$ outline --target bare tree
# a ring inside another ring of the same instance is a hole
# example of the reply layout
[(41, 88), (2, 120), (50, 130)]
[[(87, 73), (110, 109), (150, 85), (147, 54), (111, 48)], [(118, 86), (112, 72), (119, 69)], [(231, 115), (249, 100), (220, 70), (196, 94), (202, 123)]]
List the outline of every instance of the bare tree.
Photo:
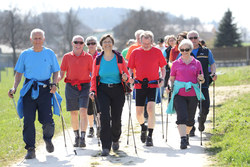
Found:
[(113, 28), (114, 34), (114, 35), (118, 40), (116, 44), (119, 50), (122, 50), (125, 45), (126, 41), (131, 38), (135, 38), (134, 36), (134, 32), (139, 29), (149, 30), (153, 32), (155, 37), (155, 39), (163, 37), (166, 35), (165, 26), (168, 22), (165, 13), (155, 12), (151, 10), (145, 10), (141, 7), (140, 11), (131, 10), (128, 14), (126, 19), (120, 24), (117, 26)]
[(13, 52), (13, 67), (14, 67), (17, 61), (17, 55), (16, 50), (23, 47), (23, 46), (27, 46), (27, 42), (30, 42), (27, 40), (27, 36), (29, 36), (29, 33), (26, 29), (23, 24), (23, 21), (21, 16), (18, 12), (18, 9), (16, 8), (11, 9), (13, 10), (4, 11), (3, 16), (0, 23), (1, 27), (1, 35), (0, 42), (4, 44), (8, 45), (12, 48)]

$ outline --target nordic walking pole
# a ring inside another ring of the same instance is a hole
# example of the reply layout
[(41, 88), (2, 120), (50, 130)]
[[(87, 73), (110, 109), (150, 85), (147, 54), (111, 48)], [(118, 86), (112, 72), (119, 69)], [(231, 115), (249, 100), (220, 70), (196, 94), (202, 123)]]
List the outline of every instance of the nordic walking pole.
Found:
[[(167, 86), (170, 91), (168, 95), (168, 105), (171, 99), (172, 91), (173, 85), (171, 88), (169, 85)], [(166, 143), (167, 141), (168, 127), (168, 114), (167, 112), (166, 123)]]
[(162, 136), (164, 140), (164, 128), (163, 115), (163, 110), (162, 103), (163, 99), (162, 98), (162, 94), (161, 87), (159, 87), (160, 92), (159, 90), (160, 94), (161, 102), (161, 114), (162, 128)]
[[(67, 146), (66, 141), (65, 130), (63, 122), (63, 117), (61, 117), (62, 126), (63, 132), (64, 140), (66, 151), (67, 153)], [(60, 94), (59, 82), (57, 86), (58, 88), (58, 94)], [(61, 108), (61, 105), (60, 106)]]
[[(202, 114), (202, 84), (200, 80), (200, 114)], [(200, 131), (201, 139), (200, 137), (201, 143), (200, 143), (202, 147), (202, 131)], [(200, 73), (201, 75), (201, 70)]]
[[(98, 128), (100, 128), (100, 121), (97, 114), (98, 114), (97, 111), (97, 107), (96, 106), (97, 102), (96, 98), (97, 99), (95, 95), (94, 100), (92, 100), (93, 109), (94, 113), (94, 119), (96, 120), (97, 134), (98, 132)], [(98, 146), (100, 146), (100, 137), (101, 136), (97, 135), (98, 142)]]
[(213, 130), (215, 127), (215, 81), (213, 81)]
[(135, 139), (133, 126), (131, 114), (131, 102), (132, 98), (131, 100), (131, 95), (132, 94), (128, 93), (127, 94), (129, 101), (128, 100), (129, 108), (130, 121), (129, 125), (131, 122), (131, 126), (133, 138), (134, 144), (135, 152), (138, 156), (137, 151)]
[(20, 127), (22, 127), (21, 119), (20, 118), (18, 114), (17, 107), (15, 102), (14, 95), (12, 99), (13, 101), (13, 103), (15, 107), (18, 118), (20, 123)]
[(129, 85), (126, 85), (126, 83), (124, 83), (126, 92), (125, 94), (127, 98), (128, 105), (129, 111), (129, 116), (128, 129), (127, 144), (129, 143), (129, 128), (131, 123), (131, 126), (133, 138), (135, 151), (135, 152), (138, 156), (137, 151), (135, 139), (133, 126), (131, 114), (131, 103), (132, 99), (131, 94), (127, 89), (129, 89)]
[[(128, 128), (127, 141), (127, 145), (129, 145), (129, 132), (130, 126), (131, 112), (129, 108), (129, 114), (128, 124)], [(129, 102), (130, 104), (129, 99), (130, 101), (129, 93), (126, 93), (127, 100), (128, 106), (129, 107), (130, 107), (130, 105)]]
[[(62, 110), (57, 98), (55, 93), (54, 92), (54, 96), (56, 100), (58, 106), (60, 110), (60, 114), (64, 124), (66, 128), (66, 130), (69, 136), (72, 146), (73, 146), (73, 143), (69, 132), (67, 128), (65, 120), (62, 114)], [(74, 151), (75, 155), (77, 155), (76, 149), (72, 150)]]

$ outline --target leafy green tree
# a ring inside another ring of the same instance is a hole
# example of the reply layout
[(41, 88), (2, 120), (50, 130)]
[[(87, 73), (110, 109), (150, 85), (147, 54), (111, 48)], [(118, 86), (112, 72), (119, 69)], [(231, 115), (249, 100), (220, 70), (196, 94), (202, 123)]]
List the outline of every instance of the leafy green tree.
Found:
[(228, 11), (226, 11), (221, 21), (220, 22), (218, 30), (216, 34), (215, 48), (216, 47), (226, 47), (241, 46), (241, 34), (236, 31), (238, 31), (236, 23), (233, 23), (234, 18), (232, 17), (232, 13), (229, 8)]

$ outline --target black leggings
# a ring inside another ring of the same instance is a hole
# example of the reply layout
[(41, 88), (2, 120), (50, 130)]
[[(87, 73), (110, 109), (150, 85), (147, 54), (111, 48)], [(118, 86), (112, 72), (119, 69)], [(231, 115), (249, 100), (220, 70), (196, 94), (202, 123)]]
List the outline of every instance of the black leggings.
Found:
[(104, 149), (108, 149), (110, 150), (112, 142), (116, 142), (119, 140), (121, 133), (121, 117), (124, 104), (125, 100), (125, 96), (122, 84), (120, 84), (120, 85), (116, 87), (110, 88), (104, 85), (99, 85), (97, 92), (97, 98), (100, 106), (100, 110), (101, 128), (100, 137), (102, 144), (102, 148)]
[(176, 124), (186, 124), (188, 126), (193, 126), (195, 122), (194, 118), (195, 116), (198, 100), (196, 96), (185, 96), (175, 95), (174, 100), (174, 105), (177, 115), (177, 119)]

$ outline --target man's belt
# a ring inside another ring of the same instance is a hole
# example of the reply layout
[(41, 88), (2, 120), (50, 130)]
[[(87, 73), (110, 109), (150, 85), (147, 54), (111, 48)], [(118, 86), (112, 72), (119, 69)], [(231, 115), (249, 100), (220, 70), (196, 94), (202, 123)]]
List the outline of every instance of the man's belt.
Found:
[(135, 80), (135, 83), (140, 83), (142, 88), (143, 89), (148, 88), (148, 84), (158, 84), (158, 80), (147, 81), (149, 80), (146, 78), (145, 77), (142, 81), (138, 80)]

